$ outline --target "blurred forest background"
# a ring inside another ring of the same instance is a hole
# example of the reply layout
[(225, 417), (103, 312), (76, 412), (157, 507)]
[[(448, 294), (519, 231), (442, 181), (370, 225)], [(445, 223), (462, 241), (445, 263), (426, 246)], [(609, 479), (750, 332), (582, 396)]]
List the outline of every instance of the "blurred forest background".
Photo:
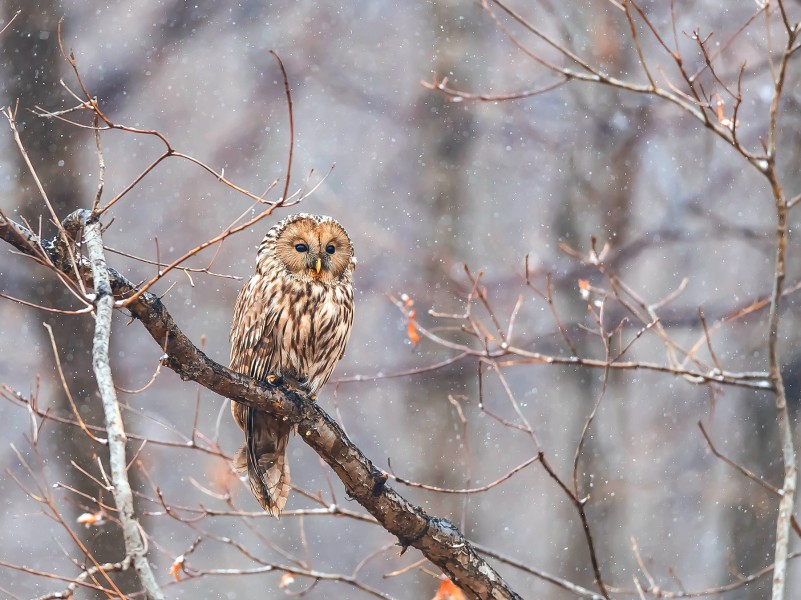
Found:
[[(556, 78), (509, 43), (480, 5), (472, 1), (226, 2), (195, 0), (2, 2), (4, 23), (19, 7), (24, 11), (1, 39), (3, 106), (19, 100), (21, 136), (60, 216), (92, 202), (97, 184), (97, 162), (92, 132), (31, 116), (27, 108), (63, 109), (76, 103), (58, 83), (75, 81), (58, 51), (56, 27), (62, 16), (64, 45), (74, 50), (85, 84), (112, 121), (162, 132), (175, 148), (200, 159), (256, 194), (285, 172), (289, 135), (283, 85), (270, 48), (284, 59), (294, 97), (296, 185), (312, 170), (311, 185), (337, 165), (300, 209), (333, 216), (345, 226), (357, 249), (357, 313), (348, 351), (318, 401), (340, 419), (353, 441), (378, 465), (414, 481), (455, 488), (487, 484), (537, 453), (529, 438), (480, 412), (476, 361), (459, 361), (439, 370), (398, 378), (370, 377), (429, 366), (455, 354), (425, 339), (412, 347), (403, 317), (387, 295), (409, 294), (424, 327), (449, 325), (427, 311), (461, 313), (470, 287), (462, 265), (481, 271), (493, 307), (505, 325), (522, 293), (514, 336), (528, 349), (569, 355), (547, 304), (524, 284), (524, 257), (537, 286), (552, 272), (557, 307), (581, 355), (601, 357), (598, 341), (580, 327), (593, 325), (577, 281), (602, 279), (560, 247), (561, 242), (587, 254), (592, 236), (609, 245), (616, 274), (653, 304), (688, 282), (681, 295), (659, 311), (662, 324), (679, 343), (692, 345), (702, 333), (697, 308), (711, 323), (769, 293), (773, 265), (775, 216), (769, 188), (739, 155), (674, 106), (609, 87), (574, 82), (532, 98), (503, 102), (457, 102), (420, 84), (448, 77), (448, 87), (493, 94), (543, 87)], [(588, 511), (602, 571), (610, 585), (630, 588), (638, 568), (631, 536), (652, 573), (667, 587), (697, 590), (724, 584), (772, 563), (777, 499), (711, 455), (696, 422), (702, 421), (721, 451), (779, 487), (782, 467), (772, 394), (736, 387), (697, 385), (663, 373), (614, 372), (584, 450), (582, 474), (592, 486)], [(536, 464), (487, 492), (465, 498), (396, 486), (411, 502), (462, 525), (466, 537), (529, 565), (592, 588), (593, 577), (584, 536), (572, 504)], [(8, 475), (29, 481), (11, 444), (48, 480), (97, 495), (97, 487), (70, 462), (97, 474), (97, 447), (71, 428), (45, 421), (36, 456), (30, 442), (30, 417), (23, 408), (4, 401), (0, 405), (0, 560), (74, 577), (73, 544)], [(165, 160), (104, 218), (108, 247), (148, 259), (169, 262), (228, 225), (252, 203), (187, 161)], [(90, 366), (88, 317), (57, 316), (4, 300), (0, 304), (0, 382), (26, 394), (38, 388), (39, 405), (69, 416), (44, 322), (52, 324), (71, 389), (86, 421), (103, 424)], [(273, 545), (305, 558), (318, 571), (349, 573), (368, 555), (396, 541), (381, 528), (349, 519), (316, 516), (301, 518), (207, 519), (195, 525), (208, 534), (235, 539), (258, 556), (284, 561)], [(583, 425), (601, 389), (602, 371), (544, 365), (506, 368), (505, 378), (555, 468), (567, 478)], [(120, 396), (129, 432), (186, 446), (198, 405), (197, 429), (230, 456), (242, 440), (224, 401), (164, 370), (144, 393)], [(191, 449), (148, 444), (137, 454), (147, 473), (131, 470), (136, 489), (153, 498), (153, 481), (174, 506), (226, 508), (215, 495), (231, 491), (237, 507), (256, 512), (258, 505), (221, 457)], [(518, 4), (517, 8), (606, 69), (634, 81), (643, 81), (625, 17), (612, 2)], [(169, 598), (278, 597), (277, 574), (173, 580), (168, 568), (201, 534), (164, 514), (160, 504), (135, 499), (152, 539), (149, 552)], [(242, 282), (226, 278), (175, 273), (156, 288), (183, 331), (216, 361), (228, 364), (230, 315)], [(757, 149), (771, 95), (764, 16), (720, 54), (720, 68), (734, 81), (744, 59), (743, 142)], [(148, 382), (162, 354), (142, 329), (117, 313), (111, 358), (118, 385), (134, 390)], [(35, 224), (46, 211), (8, 130), (0, 139), (0, 211)], [(765, 370), (766, 309), (718, 329), (713, 338), (718, 359), (732, 370)], [(674, 6), (678, 32), (713, 32), (722, 44), (758, 10), (755, 2), (680, 1)], [(390, 548), (370, 559), (359, 578), (396, 598), (431, 598), (438, 583), (421, 569), (383, 579), (421, 556)], [(103, 138), (109, 198), (124, 188), (163, 150), (154, 138), (111, 132)], [(52, 275), (2, 248), (0, 292), (44, 304), (68, 308), (70, 300)], [(786, 87), (780, 127), (781, 169), (791, 193), (801, 188), (801, 95), (796, 58)], [(277, 211), (274, 217), (225, 242), (212, 270), (245, 278), (252, 273), (256, 246), (270, 226), (289, 212)], [(801, 390), (798, 300), (785, 297), (780, 344), (793, 417)], [(299, 439), (292, 439), (289, 451), (294, 483), (330, 498), (328, 469)], [(194, 550), (190, 560), (198, 569), (247, 569), (255, 565), (229, 544), (207, 541)], [(565, 599), (575, 596), (518, 570), (492, 562), (523, 597)], [(63, 584), (4, 568), (0, 588), (22, 599), (62, 588)], [(115, 560), (120, 548), (114, 523), (79, 530), (102, 560)], [(485, 406), (509, 421), (517, 417), (498, 378), (486, 377), (481, 391)], [(153, 276), (156, 267), (110, 252), (109, 263), (135, 282)], [(666, 352), (656, 336), (645, 335), (630, 351), (630, 359), (664, 362)], [(70, 522), (88, 510), (86, 500), (62, 487), (51, 491)], [(322, 581), (307, 598), (364, 598), (362, 590)], [(642, 2), (655, 24), (669, 33), (672, 20), (667, 2)], [(768, 576), (723, 598), (765, 598), (771, 586)], [(787, 598), (801, 593), (801, 569), (791, 562)], [(703, 64), (690, 38), (679, 34), (694, 71)], [(790, 251), (788, 287), (800, 278), (795, 242)], [(450, 396), (459, 397), (467, 419), (466, 438)], [(296, 492), (287, 509), (317, 506)], [(338, 481), (332, 481), (336, 502), (352, 510)], [(208, 251), (190, 263), (203, 268), (213, 253)]]

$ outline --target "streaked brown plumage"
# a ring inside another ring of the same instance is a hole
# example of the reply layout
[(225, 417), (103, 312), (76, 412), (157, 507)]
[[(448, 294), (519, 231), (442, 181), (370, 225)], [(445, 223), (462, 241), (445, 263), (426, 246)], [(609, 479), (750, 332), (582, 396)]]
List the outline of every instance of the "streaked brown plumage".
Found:
[[(356, 261), (350, 239), (342, 227), (330, 217), (306, 214), (299, 214), (288, 217), (270, 229), (259, 247), (255, 272), (238, 296), (231, 331), (231, 369), (262, 380), (275, 375), (315, 395), (324, 385), (344, 351), (351, 329), (353, 317), (353, 299), (352, 276)], [(232, 408), (234, 418), (245, 434), (245, 445), (236, 453), (234, 464), (239, 473), (247, 472), (250, 486), (255, 496), (265, 510), (276, 516), (281, 512), (288, 498), (290, 473), (285, 451), (291, 429), (290, 425), (265, 413), (234, 402)]]

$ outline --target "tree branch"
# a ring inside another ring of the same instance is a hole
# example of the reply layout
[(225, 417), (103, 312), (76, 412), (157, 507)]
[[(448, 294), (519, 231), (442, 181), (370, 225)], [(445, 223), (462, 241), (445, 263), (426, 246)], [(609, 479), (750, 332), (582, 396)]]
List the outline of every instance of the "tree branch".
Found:
[(75, 213), (85, 225), (84, 234), (94, 284), (96, 313), (92, 355), (94, 372), (96, 377), (104, 411), (109, 451), (109, 460), (113, 486), (112, 491), (121, 524), (127, 556), (131, 557), (136, 571), (148, 600), (163, 600), (164, 596), (160, 589), (146, 556), (146, 546), (134, 512), (132, 492), (127, 473), (126, 444), (127, 440), (114, 385), (109, 360), (109, 346), (113, 311), (115, 302), (104, 255), (100, 222), (87, 210), (80, 210)]
[[(315, 402), (292, 388), (273, 387), (232, 371), (208, 358), (180, 330), (158, 297), (148, 292), (138, 294), (134, 284), (110, 267), (107, 271), (109, 285), (118, 306), (127, 298), (126, 306), (135, 318), (139, 319), (158, 345), (166, 351), (161, 362), (177, 373), (182, 379), (194, 381), (222, 396), (281, 417), (298, 426), (299, 435), (334, 471), (343, 483), (349, 495), (370, 512), (386, 530), (397, 537), (402, 548), (415, 547), (444, 572), (471, 598), (514, 599), (520, 598), (491, 566), (479, 555), (473, 546), (449, 520), (430, 515), (404, 498), (385, 483), (386, 477), (349, 439), (337, 423)], [(42, 244), (33, 232), (0, 213), (0, 237), (25, 254), (41, 258), (42, 251), (56, 264), (56, 247), (48, 243)], [(88, 259), (79, 256), (76, 261), (81, 278), (90, 283), (93, 276)], [(89, 211), (77, 211), (66, 218), (65, 223), (76, 220), (85, 220)]]

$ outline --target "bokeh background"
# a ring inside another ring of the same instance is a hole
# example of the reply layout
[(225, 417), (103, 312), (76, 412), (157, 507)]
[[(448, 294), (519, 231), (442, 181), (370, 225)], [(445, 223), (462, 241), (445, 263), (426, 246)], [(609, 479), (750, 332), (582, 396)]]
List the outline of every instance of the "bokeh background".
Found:
[[(581, 277), (603, 286), (602, 277), (560, 249), (560, 242), (587, 253), (592, 235), (611, 245), (614, 270), (649, 302), (656, 302), (687, 282), (685, 291), (659, 314), (676, 342), (690, 346), (701, 333), (697, 307), (713, 322), (769, 292), (773, 251), (773, 205), (768, 186), (740, 156), (675, 107), (611, 88), (574, 82), (546, 94), (511, 102), (453, 102), (419, 83), (448, 77), (448, 85), (473, 92), (504, 93), (546, 86), (556, 78), (509, 43), (478, 3), (469, 1), (227, 2), (181, 0), (2, 2), (2, 18), (24, 11), (2, 38), (2, 104), (19, 103), (20, 134), (60, 217), (92, 202), (99, 172), (91, 132), (31, 116), (30, 107), (61, 109), (76, 104), (58, 81), (78, 89), (68, 64), (58, 54), (57, 23), (63, 16), (63, 45), (73, 49), (85, 84), (112, 121), (162, 132), (176, 149), (198, 158), (256, 194), (285, 173), (289, 136), (283, 86), (270, 49), (280, 53), (290, 75), (296, 127), (294, 187), (314, 183), (336, 166), (301, 209), (334, 216), (346, 227), (357, 249), (357, 316), (348, 350), (333, 379), (386, 374), (427, 366), (454, 354), (425, 339), (414, 348), (406, 337), (406, 322), (387, 295), (409, 294), (423, 326), (449, 326), (426, 311), (463, 312), (469, 286), (462, 265), (482, 271), (489, 297), (503, 324), (523, 294), (514, 336), (527, 349), (569, 355), (547, 306), (523, 281), (525, 255), (536, 286), (553, 272), (557, 306), (582, 355), (599, 357), (600, 344), (580, 326), (592, 324), (576, 284)], [(703, 421), (722, 451), (779, 486), (782, 467), (771, 394), (695, 385), (662, 373), (614, 373), (585, 450), (581, 474), (592, 497), (588, 510), (606, 583), (629, 588), (637, 567), (630, 537), (663, 587), (694, 590), (720, 585), (772, 563), (777, 500), (711, 456), (696, 423)], [(537, 452), (529, 438), (479, 411), (476, 362), (465, 361), (417, 376), (330, 382), (318, 401), (339, 416), (352, 439), (376, 464), (411, 479), (454, 488), (490, 482)], [(571, 504), (536, 464), (491, 491), (467, 499), (399, 487), (414, 503), (463, 525), (468, 537), (527, 564), (591, 588), (592, 572), (582, 531)], [(0, 560), (74, 577), (76, 547), (7, 474), (33, 485), (12, 446), (32, 465), (39, 481), (59, 482), (97, 495), (97, 487), (69, 463), (74, 461), (97, 476), (103, 450), (71, 428), (45, 421), (34, 452), (27, 411), (6, 401), (0, 404)], [(231, 224), (252, 203), (189, 162), (172, 159), (161, 164), (112, 209), (104, 241), (114, 250), (149, 258), (169, 262)], [(262, 559), (286, 562), (274, 546), (306, 559), (318, 571), (349, 573), (368, 555), (395, 541), (377, 526), (332, 517), (207, 519), (192, 528), (164, 515), (161, 506), (140, 497), (136, 505), (152, 538), (150, 556), (163, 583), (170, 583), (169, 566), (203, 532), (235, 539)], [(39, 405), (69, 417), (43, 321), (53, 325), (69, 383), (87, 422), (102, 423), (88, 356), (87, 317), (60, 317), (3, 300), (0, 304), (0, 382), (26, 394), (38, 390)], [(701, 0), (675, 2), (677, 38), (692, 71), (702, 66), (689, 32), (714, 32), (720, 72), (732, 83), (743, 60), (742, 143), (758, 149), (771, 96), (764, 16), (729, 45), (724, 44), (758, 8)], [(568, 479), (576, 443), (600, 388), (600, 371), (539, 365), (504, 369), (508, 382), (556, 469)], [(242, 442), (224, 401), (166, 371), (141, 395), (120, 394), (129, 431), (186, 447), (197, 412), (198, 431), (230, 455)], [(644, 82), (625, 17), (611, 2), (514, 3), (536, 23), (615, 75)], [(214, 494), (231, 493), (238, 508), (255, 511), (257, 504), (219, 456), (150, 443), (138, 453), (146, 472), (132, 472), (137, 490), (153, 499), (155, 483), (174, 506), (226, 508)], [(227, 363), (231, 311), (241, 283), (228, 278), (178, 273), (156, 286), (180, 327), (216, 361)], [(0, 138), (0, 210), (52, 233), (43, 204), (8, 130)], [(111, 131), (103, 136), (107, 199), (124, 189), (163, 149), (153, 137)], [(149, 381), (161, 352), (141, 328), (116, 315), (112, 358), (118, 386), (137, 389)], [(720, 328), (713, 337), (718, 358), (731, 370), (765, 370), (766, 310)], [(420, 554), (386, 549), (364, 565), (359, 578), (397, 598), (432, 598), (438, 582), (419, 568), (391, 579), (382, 576), (417, 560)], [(0, 265), (0, 292), (53, 306), (75, 307), (50, 274), (4, 248)], [(191, 579), (165, 588), (169, 598), (278, 597), (278, 574)], [(780, 161), (789, 195), (799, 192), (799, 79), (793, 62), (780, 122)], [(214, 260), (213, 271), (245, 278), (252, 272), (255, 248), (276, 217), (226, 241)], [(790, 294), (782, 316), (781, 346), (794, 418), (799, 394), (798, 301)], [(289, 449), (295, 483), (330, 499), (328, 471), (299, 439)], [(230, 546), (207, 539), (189, 558), (198, 569), (248, 569), (255, 564)], [(574, 596), (506, 565), (493, 563), (525, 598), (567, 599)], [(64, 585), (4, 568), (0, 577), (5, 593), (32, 598)], [(121, 557), (114, 524), (79, 531), (103, 561)], [(517, 417), (496, 375), (488, 373), (482, 386), (485, 405), (506, 419)], [(108, 261), (134, 281), (152, 277), (156, 267), (113, 253)], [(70, 523), (92, 503), (63, 489), (49, 490)], [(664, 345), (647, 334), (629, 351), (632, 359), (665, 362)], [(309, 598), (364, 598), (364, 592), (324, 581), (308, 593)], [(665, 56), (650, 39), (643, 48), (662, 79), (680, 85)], [(668, 3), (643, 2), (656, 26), (672, 41)], [(723, 597), (765, 598), (771, 576)], [(459, 396), (468, 420), (466, 439), (449, 395)], [(801, 571), (792, 564), (787, 598), (801, 590)], [(797, 244), (792, 244), (787, 282), (798, 281)], [(561, 60), (538, 41), (514, 30), (531, 48)], [(334, 480), (336, 503), (357, 510)], [(315, 505), (296, 493), (287, 508)], [(208, 251), (190, 262), (205, 267), (213, 254)]]

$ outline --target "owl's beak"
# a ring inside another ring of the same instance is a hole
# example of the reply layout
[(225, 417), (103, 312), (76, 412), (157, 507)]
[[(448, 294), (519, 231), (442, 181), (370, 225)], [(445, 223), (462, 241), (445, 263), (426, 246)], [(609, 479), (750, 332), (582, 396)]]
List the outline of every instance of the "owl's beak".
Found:
[(319, 274), (321, 269), (321, 259), (318, 257), (316, 260), (315, 265), (315, 269), (317, 274)]

